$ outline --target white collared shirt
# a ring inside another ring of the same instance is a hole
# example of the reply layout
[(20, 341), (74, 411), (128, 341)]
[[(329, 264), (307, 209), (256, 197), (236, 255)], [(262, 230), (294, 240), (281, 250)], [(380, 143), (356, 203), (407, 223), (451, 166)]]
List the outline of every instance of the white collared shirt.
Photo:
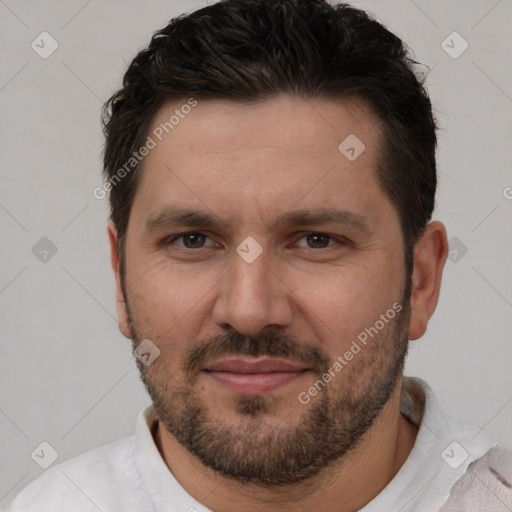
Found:
[[(401, 412), (420, 428), (415, 443), (408, 458), (398, 473), (385, 489), (363, 508), (360, 512), (439, 512), (444, 505), (443, 512), (470, 511), (474, 510), (498, 512), (512, 510), (512, 490), (507, 487), (509, 476), (502, 474), (512, 468), (510, 452), (504, 454), (490, 471), (488, 462), (497, 449), (497, 444), (491, 436), (475, 427), (441, 413), (431, 388), (421, 379), (406, 377), (403, 382), (401, 400)], [(151, 434), (151, 427), (153, 419), (152, 407), (147, 407), (137, 418), (135, 435), (85, 453), (49, 469), (19, 493), (10, 505), (8, 512), (122, 512), (212, 512), (194, 498), (178, 483), (161, 456)], [(475, 478), (482, 482), (484, 477), (490, 479), (488, 496), (481, 497), (487, 491), (479, 489), (477, 494), (482, 500), (476, 509), (469, 508), (475, 488)], [(452, 488), (457, 490), (457, 495), (448, 500)], [(502, 499), (496, 502), (496, 493), (503, 493)], [(474, 474), (473, 468), (480, 468), (481, 473)], [(510, 508), (506, 505), (510, 489)], [(460, 504), (468, 502), (465, 508), (458, 508)], [(467, 471), (469, 464), (478, 461)], [(491, 502), (495, 508), (486, 508)]]

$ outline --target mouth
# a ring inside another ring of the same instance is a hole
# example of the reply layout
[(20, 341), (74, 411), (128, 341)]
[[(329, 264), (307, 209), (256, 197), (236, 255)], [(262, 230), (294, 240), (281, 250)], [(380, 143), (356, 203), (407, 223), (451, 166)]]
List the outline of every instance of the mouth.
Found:
[(259, 394), (272, 391), (296, 380), (304, 375), (309, 370), (288, 360), (272, 358), (253, 358), (227, 357), (208, 364), (202, 371), (217, 383), (238, 394)]

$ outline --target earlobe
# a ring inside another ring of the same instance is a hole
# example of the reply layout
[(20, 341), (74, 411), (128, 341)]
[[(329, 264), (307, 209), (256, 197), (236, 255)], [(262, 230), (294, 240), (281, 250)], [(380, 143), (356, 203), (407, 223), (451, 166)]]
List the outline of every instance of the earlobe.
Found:
[(107, 231), (110, 243), (111, 259), (111, 265), (114, 273), (116, 288), (116, 307), (118, 315), (119, 330), (127, 339), (132, 339), (132, 335), (130, 325), (128, 313), (121, 283), (120, 260), (118, 249), (118, 244), (117, 229), (111, 220), (108, 224)]
[(434, 312), (439, 298), (442, 274), (448, 253), (448, 244), (445, 226), (440, 221), (433, 221), (427, 225), (423, 234), (416, 244), (414, 250), (414, 268), (412, 276), (411, 309), (411, 318), (409, 330), (409, 339), (413, 340), (422, 337), (426, 330), (428, 321)]

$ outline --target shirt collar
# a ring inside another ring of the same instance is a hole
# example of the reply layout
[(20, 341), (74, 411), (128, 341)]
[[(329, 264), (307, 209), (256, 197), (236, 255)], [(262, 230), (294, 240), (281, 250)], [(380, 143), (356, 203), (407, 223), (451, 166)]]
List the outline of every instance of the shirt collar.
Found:
[(385, 489), (360, 512), (379, 512), (389, 510), (404, 512), (421, 510), (423, 512), (437, 512), (446, 501), (454, 484), (465, 472), (470, 464), (484, 455), (497, 443), (490, 435), (477, 427), (442, 413), (432, 389), (422, 379), (404, 376), (401, 397), (401, 413), (419, 427), (414, 446), (402, 467)]

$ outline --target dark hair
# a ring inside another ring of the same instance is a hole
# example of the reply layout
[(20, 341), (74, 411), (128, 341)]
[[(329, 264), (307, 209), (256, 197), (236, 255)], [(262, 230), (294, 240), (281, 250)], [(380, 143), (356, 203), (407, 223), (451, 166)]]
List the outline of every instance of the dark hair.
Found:
[(280, 93), (287, 93), (306, 98), (340, 99), (361, 98), (379, 118), (383, 141), (377, 171), (379, 183), (396, 208), (400, 218), (405, 248), (406, 269), (411, 272), (414, 245), (432, 216), (437, 181), (435, 156), (436, 128), (429, 99), (421, 80), (414, 74), (407, 48), (401, 40), (364, 12), (346, 4), (330, 5), (326, 0), (225, 0), (186, 15), (172, 19), (166, 27), (154, 34), (148, 47), (137, 54), (124, 76), (123, 85), (103, 106), (103, 127), (106, 140), (104, 151), (104, 178), (109, 181), (111, 217), (118, 231), (118, 242), (123, 249), (130, 211), (141, 170), (141, 163), (137, 162), (122, 180), (112, 181), (116, 174), (145, 142), (154, 116), (163, 104), (172, 101), (223, 99), (246, 103), (267, 99)]

